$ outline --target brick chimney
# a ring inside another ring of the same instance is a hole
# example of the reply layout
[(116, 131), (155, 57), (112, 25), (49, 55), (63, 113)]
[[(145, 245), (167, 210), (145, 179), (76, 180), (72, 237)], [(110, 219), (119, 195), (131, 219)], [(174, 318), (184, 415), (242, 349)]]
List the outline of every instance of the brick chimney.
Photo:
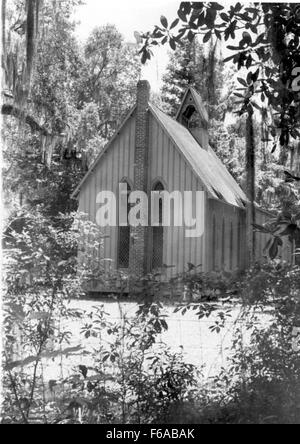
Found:
[[(148, 107), (150, 96), (150, 86), (148, 81), (144, 80), (139, 80), (137, 87), (137, 98), (136, 119), (135, 142), (135, 153), (134, 176), (134, 189), (137, 191), (141, 191), (148, 192), (148, 151), (149, 129), (149, 118)], [(137, 276), (143, 276), (147, 271), (147, 254), (148, 232), (148, 227), (131, 227), (130, 269), (131, 272)]]

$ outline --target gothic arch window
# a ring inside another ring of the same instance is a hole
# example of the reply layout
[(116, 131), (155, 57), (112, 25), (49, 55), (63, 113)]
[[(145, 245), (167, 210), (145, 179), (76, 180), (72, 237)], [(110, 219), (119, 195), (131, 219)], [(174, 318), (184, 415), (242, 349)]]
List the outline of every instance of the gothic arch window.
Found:
[[(118, 268), (128, 269), (129, 267), (130, 244), (130, 226), (122, 226), (121, 227), (119, 223), (118, 244)], [(127, 217), (130, 211), (130, 205), (128, 201), (129, 194), (131, 193), (131, 188), (128, 182), (125, 179), (121, 181), (127, 185)]]
[[(159, 201), (159, 226), (152, 228), (152, 270), (154, 270), (163, 267), (163, 251), (164, 233), (164, 229), (162, 224), (163, 222), (163, 209), (162, 198)], [(160, 191), (158, 192), (164, 191), (164, 185), (159, 181), (153, 186), (153, 191)]]

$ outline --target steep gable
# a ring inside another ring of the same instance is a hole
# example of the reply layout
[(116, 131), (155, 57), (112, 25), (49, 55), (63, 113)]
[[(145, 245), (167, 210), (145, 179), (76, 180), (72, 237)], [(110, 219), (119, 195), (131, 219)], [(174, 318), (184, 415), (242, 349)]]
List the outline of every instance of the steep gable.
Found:
[(193, 87), (189, 87), (186, 91), (181, 104), (179, 108), (176, 116), (176, 120), (180, 122), (180, 117), (185, 107), (192, 103), (194, 105), (198, 112), (204, 124), (207, 125), (209, 117), (206, 109), (200, 95)]

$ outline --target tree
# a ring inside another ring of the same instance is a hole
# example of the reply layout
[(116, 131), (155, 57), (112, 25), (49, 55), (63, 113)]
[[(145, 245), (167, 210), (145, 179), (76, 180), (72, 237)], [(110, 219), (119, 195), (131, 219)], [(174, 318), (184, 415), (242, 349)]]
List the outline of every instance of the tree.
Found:
[[(129, 48), (123, 41), (121, 36), (114, 27), (108, 26), (95, 32), (98, 42), (90, 38), (85, 49), (80, 47), (74, 35), (74, 24), (72, 20), (72, 9), (77, 2), (71, 0), (67, 2), (45, 2), (43, 9), (43, 31), (36, 43), (35, 68), (32, 74), (31, 89), (26, 105), (20, 112), (32, 121), (30, 125), (15, 115), (9, 115), (5, 118), (4, 133), (6, 144), (4, 159), (6, 164), (5, 179), (5, 188), (8, 202), (14, 202), (34, 206), (41, 203), (47, 216), (54, 216), (61, 212), (65, 213), (76, 209), (76, 202), (70, 199), (70, 195), (90, 164), (103, 148), (125, 112), (131, 108), (135, 99), (135, 88), (140, 69), (140, 64), (134, 48)], [(105, 66), (96, 81), (91, 81), (101, 63), (100, 56), (105, 53)], [(90, 41), (94, 44), (95, 54), (91, 55), (92, 47)], [(97, 62), (92, 71), (92, 59)], [(110, 38), (115, 35), (115, 42)], [(98, 47), (100, 41), (102, 46)]]
[(113, 25), (105, 25), (107, 26), (95, 28), (89, 37), (84, 48), (84, 64), (81, 74), (81, 90), (78, 99), (81, 106), (85, 103), (95, 103), (98, 109), (99, 119), (98, 131), (101, 136), (108, 139), (119, 124), (122, 118), (134, 104), (136, 95), (136, 84), (140, 76), (140, 72), (141, 68), (136, 45), (133, 45), (125, 43), (122, 36)]
[(170, 61), (167, 67), (165, 75), (163, 77), (163, 85), (161, 90), (163, 103), (165, 104), (165, 109), (171, 116), (175, 116), (182, 99), (185, 91), (188, 86), (192, 86), (199, 90), (200, 85), (197, 81), (200, 77), (196, 78), (197, 72), (201, 70), (199, 59), (199, 55), (201, 48), (197, 41), (191, 42), (185, 40), (174, 52), (170, 54)]
[(163, 79), (163, 83), (162, 92), (163, 100), (166, 104), (166, 110), (170, 115), (174, 116), (182, 99), (184, 93), (187, 87), (192, 86), (199, 92), (207, 108), (210, 118), (221, 118), (223, 107), (224, 96), (222, 98), (222, 92), (224, 76), (224, 65), (218, 55), (218, 42), (211, 40), (208, 50), (205, 53), (205, 48), (196, 38), (191, 42), (187, 39), (183, 39), (180, 44), (170, 56), (170, 61)]
[[(186, 36), (192, 42), (197, 34), (202, 34), (204, 43), (213, 35), (220, 40), (224, 39), (229, 50), (234, 53), (224, 61), (232, 60), (238, 70), (246, 67), (247, 77), (242, 83), (241, 112), (246, 112), (248, 107), (255, 108), (259, 106), (253, 99), (258, 96), (270, 106), (278, 116), (276, 127), (280, 134), (273, 136), (280, 141), (281, 146), (287, 146), (291, 138), (299, 138), (299, 94), (293, 86), (300, 62), (299, 40), (300, 28), (300, 10), (299, 5), (290, 3), (282, 4), (258, 4), (251, 7), (237, 3), (226, 10), (224, 6), (215, 3), (181, 2), (178, 12), (178, 16), (170, 25), (165, 17), (161, 17), (161, 24), (156, 26), (152, 32), (142, 34), (144, 44), (140, 51), (144, 62), (151, 57), (151, 45), (159, 43), (164, 44), (169, 43), (172, 49), (175, 49)], [(238, 34), (239, 41), (237, 45), (231, 45), (230, 39), (235, 39)]]

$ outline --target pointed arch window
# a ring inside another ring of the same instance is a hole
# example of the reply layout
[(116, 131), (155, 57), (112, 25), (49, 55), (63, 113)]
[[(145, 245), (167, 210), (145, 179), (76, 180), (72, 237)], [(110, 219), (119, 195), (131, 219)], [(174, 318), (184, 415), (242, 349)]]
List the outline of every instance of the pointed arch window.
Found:
[[(164, 238), (163, 217), (163, 206), (162, 199), (159, 199), (159, 226), (152, 228), (152, 269), (154, 270), (163, 267), (163, 246)], [(161, 182), (157, 182), (153, 188), (153, 191), (157, 191), (160, 192), (164, 191), (164, 187)]]
[[(129, 267), (130, 244), (130, 226), (120, 226), (120, 224), (119, 223), (118, 244), (118, 268), (128, 269)], [(129, 194), (131, 193), (131, 188), (129, 184), (126, 180), (121, 181), (127, 185), (127, 216), (129, 215), (130, 209), (130, 205), (128, 201)]]

